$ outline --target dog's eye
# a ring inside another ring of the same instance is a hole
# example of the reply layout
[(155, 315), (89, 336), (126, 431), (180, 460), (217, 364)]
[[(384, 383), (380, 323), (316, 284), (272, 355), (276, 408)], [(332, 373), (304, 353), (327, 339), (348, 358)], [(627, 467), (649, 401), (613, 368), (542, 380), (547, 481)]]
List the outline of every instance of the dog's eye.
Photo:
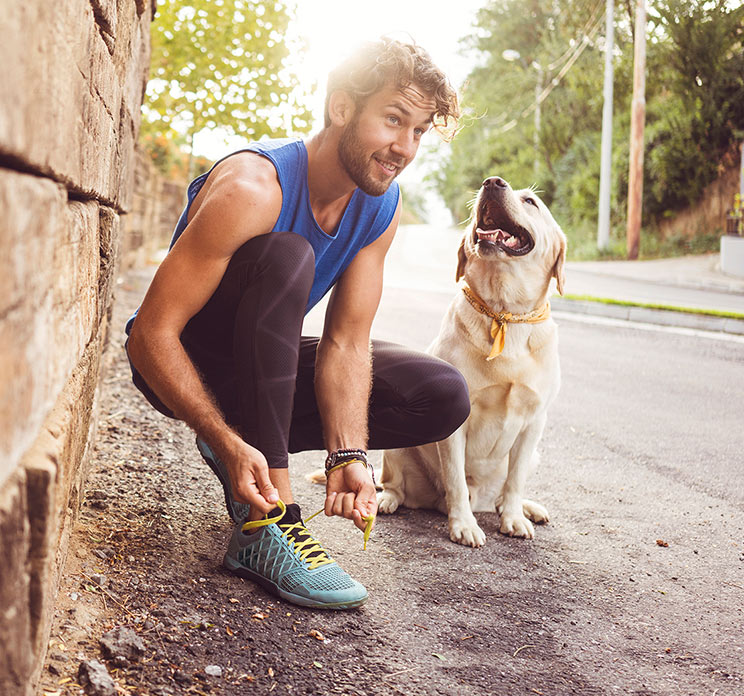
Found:
[(535, 199), (528, 197), (524, 199), (524, 202), (533, 206), (537, 208), (539, 206), (538, 205)]

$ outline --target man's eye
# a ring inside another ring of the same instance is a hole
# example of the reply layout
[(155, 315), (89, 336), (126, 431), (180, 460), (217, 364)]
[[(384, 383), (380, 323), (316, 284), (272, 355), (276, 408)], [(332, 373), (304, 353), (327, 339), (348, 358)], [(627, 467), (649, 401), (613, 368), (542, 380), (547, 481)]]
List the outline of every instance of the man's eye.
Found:
[(400, 123), (400, 121), (399, 117), (394, 115), (391, 115), (387, 117), (390, 122), (396, 124), (396, 125)]
[(524, 199), (524, 202), (532, 205), (537, 208), (539, 206), (538, 205), (535, 199), (529, 197)]

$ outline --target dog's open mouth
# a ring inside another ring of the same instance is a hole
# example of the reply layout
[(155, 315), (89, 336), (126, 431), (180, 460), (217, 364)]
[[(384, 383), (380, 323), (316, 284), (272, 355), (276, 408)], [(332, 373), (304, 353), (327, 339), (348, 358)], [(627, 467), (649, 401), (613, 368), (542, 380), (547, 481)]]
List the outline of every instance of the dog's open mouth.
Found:
[(475, 235), (476, 237), (474, 241), (480, 246), (484, 248), (494, 247), (502, 250), (512, 256), (521, 256), (530, 252), (534, 247), (534, 240), (527, 230), (521, 227), (515, 227), (511, 229), (504, 229), (500, 226), (493, 229), (483, 229), (479, 226), (476, 230)]

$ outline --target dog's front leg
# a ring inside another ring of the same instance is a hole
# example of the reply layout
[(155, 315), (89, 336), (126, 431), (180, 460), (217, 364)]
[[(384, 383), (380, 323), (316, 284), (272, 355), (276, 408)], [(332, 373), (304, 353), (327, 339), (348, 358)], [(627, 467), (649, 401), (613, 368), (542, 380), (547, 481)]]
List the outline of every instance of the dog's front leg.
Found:
[(450, 537), (454, 542), (473, 547), (479, 547), (485, 543), (486, 535), (479, 527), (471, 509), (465, 469), (466, 439), (464, 424), (455, 433), (445, 440), (436, 444), (443, 486), (446, 496), (446, 504), (449, 523)]
[(527, 477), (532, 467), (531, 465), (546, 422), (546, 417), (542, 416), (531, 423), (517, 438), (509, 454), (509, 464), (507, 477), (503, 485), (501, 500), (498, 510), (501, 515), (500, 532), (507, 535), (532, 539), (534, 535), (534, 527), (525, 514), (525, 503), (529, 503), (532, 518), (539, 522), (548, 521), (547, 511), (541, 505), (522, 499)]

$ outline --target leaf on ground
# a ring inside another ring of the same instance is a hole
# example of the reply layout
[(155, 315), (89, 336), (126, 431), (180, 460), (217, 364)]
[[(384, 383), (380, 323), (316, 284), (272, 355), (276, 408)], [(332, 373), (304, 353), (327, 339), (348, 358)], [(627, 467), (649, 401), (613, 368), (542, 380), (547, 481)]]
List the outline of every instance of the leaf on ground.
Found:
[(313, 665), (317, 668), (322, 670), (323, 666), (320, 662), (316, 661), (313, 661)]
[(432, 653), (432, 655), (436, 657), (442, 661), (446, 661), (446, 658), (442, 655), (438, 653)]
[(231, 596), (228, 601), (233, 604), (235, 604), (239, 603), (239, 600), (236, 598), (232, 598)]
[(226, 626), (225, 629), (226, 633), (230, 636), (234, 636), (234, 632), (232, 630), (229, 626)]
[(265, 614), (261, 612), (255, 612), (257, 613), (252, 614), (252, 618), (258, 620), (264, 620), (267, 618), (267, 614)]
[(669, 545), (668, 543), (661, 539), (657, 539), (656, 542), (657, 545), (661, 547), (668, 547)]
[(315, 638), (320, 641), (325, 641), (325, 637), (324, 637), (323, 633), (316, 629), (311, 629), (308, 635)]

